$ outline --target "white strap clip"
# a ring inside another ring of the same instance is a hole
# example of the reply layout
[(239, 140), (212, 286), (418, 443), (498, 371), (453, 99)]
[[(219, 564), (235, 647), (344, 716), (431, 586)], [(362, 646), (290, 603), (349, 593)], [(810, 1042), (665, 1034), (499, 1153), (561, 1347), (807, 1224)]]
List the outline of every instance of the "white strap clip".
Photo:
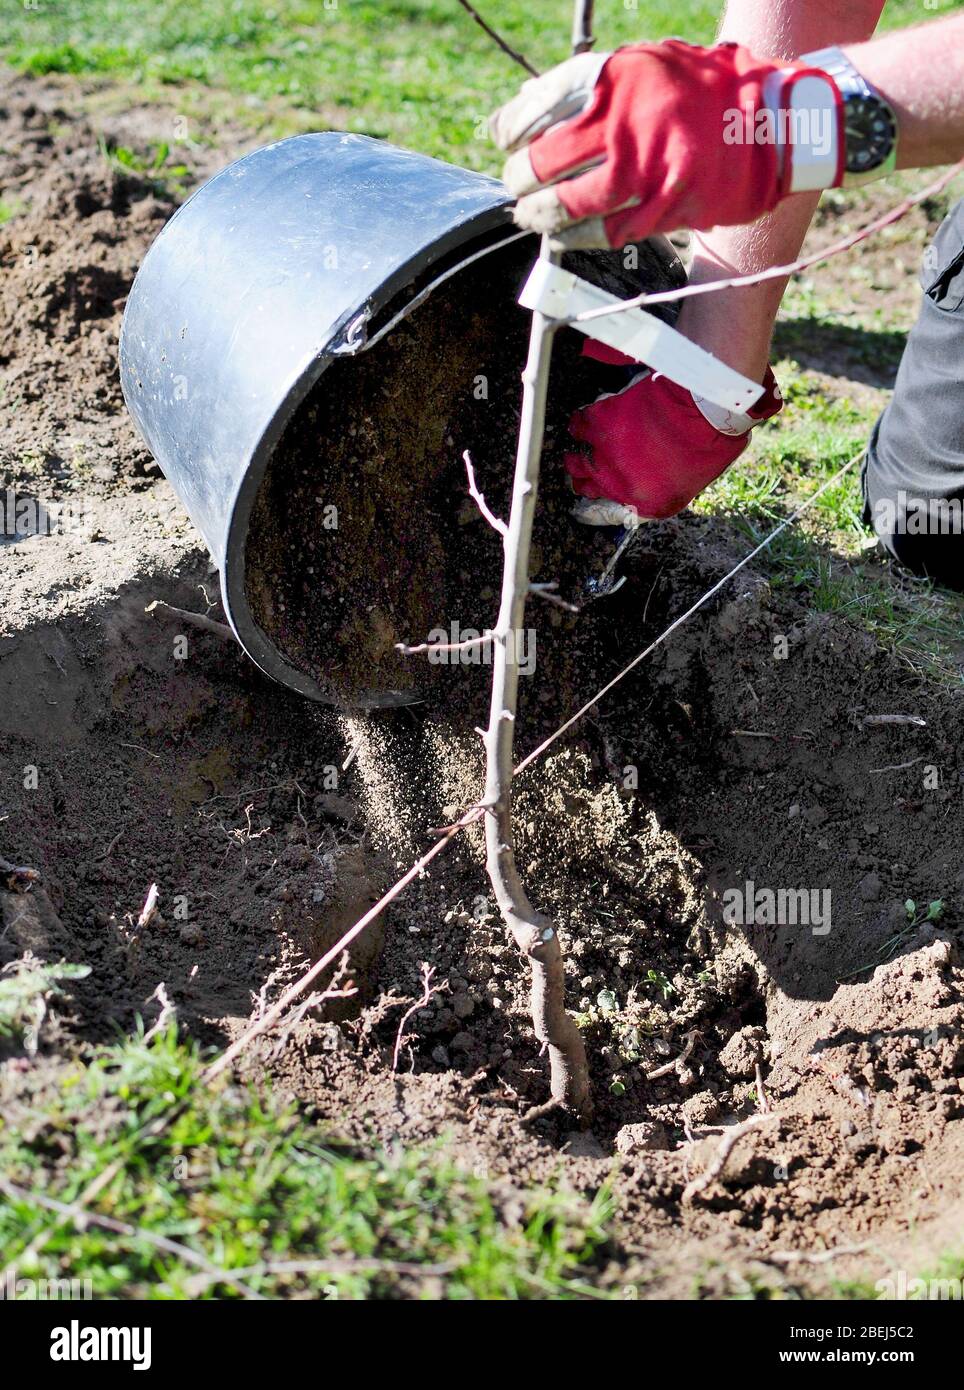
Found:
[[(680, 385), (732, 412), (746, 413), (760, 399), (765, 387), (739, 374), (656, 317), (637, 307), (571, 326), (645, 364)], [(551, 319), (569, 319), (590, 310), (621, 304), (620, 299), (542, 258), (538, 259), (518, 299), (521, 306)]]

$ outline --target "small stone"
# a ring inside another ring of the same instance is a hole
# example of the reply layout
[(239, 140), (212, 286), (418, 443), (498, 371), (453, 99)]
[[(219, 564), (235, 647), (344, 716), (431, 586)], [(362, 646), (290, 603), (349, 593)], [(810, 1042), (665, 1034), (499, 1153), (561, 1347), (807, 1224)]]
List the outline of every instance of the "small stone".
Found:
[(314, 1033), (316, 1045), (319, 1049), (326, 1052), (341, 1052), (349, 1050), (350, 1044), (338, 1024), (329, 1021), (318, 1024)]
[(858, 886), (860, 897), (867, 902), (875, 901), (880, 896), (882, 889), (882, 882), (880, 876), (875, 872), (870, 872), (863, 877)]
[(333, 819), (348, 823), (354, 820), (356, 816), (356, 808), (353, 802), (346, 797), (333, 793), (322, 793), (315, 797), (313, 803), (313, 811), (316, 817), (322, 818)]
[(698, 1127), (702, 1125), (711, 1123), (716, 1120), (720, 1112), (719, 1102), (714, 1093), (708, 1090), (704, 1090), (691, 1097), (683, 1103), (681, 1109), (683, 1117), (691, 1127)]
[(669, 1140), (664, 1126), (658, 1122), (640, 1122), (623, 1126), (617, 1133), (614, 1144), (618, 1153), (625, 1154), (647, 1151), (665, 1150), (669, 1148)]
[(180, 927), (179, 934), (180, 940), (187, 945), (194, 945), (198, 944), (201, 938), (201, 927), (195, 922), (186, 922)]
[(455, 1035), (451, 1042), (451, 1048), (455, 1051), (469, 1052), (474, 1045), (474, 1040), (472, 1035), (464, 1030)]
[(451, 1000), (451, 1007), (452, 1011), (456, 1017), (462, 1019), (470, 1017), (475, 1009), (475, 1003), (468, 993), (460, 993), (453, 996)]
[(590, 1131), (572, 1131), (566, 1136), (566, 1140), (562, 1147), (562, 1152), (571, 1157), (601, 1159), (605, 1158), (605, 1153), (599, 1142)]
[(304, 868), (313, 862), (313, 855), (307, 845), (299, 843), (294, 843), (287, 846), (283, 851), (280, 857), (282, 863), (295, 868)]
[(753, 1078), (756, 1066), (765, 1058), (766, 1036), (762, 1028), (756, 1027), (746, 1027), (733, 1034), (719, 1054), (719, 1062), (729, 1076), (739, 1079)]
[(866, 1128), (857, 1131), (845, 1139), (845, 1147), (856, 1157), (872, 1152), (877, 1146), (873, 1131)]

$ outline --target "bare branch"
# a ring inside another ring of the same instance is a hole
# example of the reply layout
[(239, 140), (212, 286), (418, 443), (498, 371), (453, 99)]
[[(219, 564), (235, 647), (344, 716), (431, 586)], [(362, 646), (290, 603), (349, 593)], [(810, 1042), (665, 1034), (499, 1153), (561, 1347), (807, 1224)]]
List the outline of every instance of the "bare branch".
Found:
[(572, 35), (572, 51), (574, 55), (586, 52), (592, 49), (595, 43), (595, 37), (592, 31), (594, 4), (594, 0), (575, 0), (574, 15)]
[(555, 591), (558, 587), (558, 581), (534, 582), (529, 583), (529, 593), (571, 613), (577, 614), (581, 611), (580, 607), (561, 598)]
[[(591, 1095), (584, 1043), (574, 1019), (566, 1012), (562, 954), (555, 926), (529, 903), (514, 858), (511, 800), (514, 731), (519, 679), (518, 663), (507, 659), (508, 646), (523, 626), (526, 600), (530, 590), (529, 559), (544, 431), (545, 411), (554, 324), (538, 312), (533, 312), (528, 358), (523, 374), (523, 399), (511, 505), (504, 545), (504, 568), (494, 650), (489, 722), (485, 738), (486, 772), (485, 799), (494, 809), (486, 819), (487, 870), (503, 918), (531, 969), (533, 1030), (550, 1057), (550, 1105), (559, 1106), (586, 1122), (591, 1112)], [(555, 260), (548, 238), (543, 238), (541, 256)]]
[(512, 48), (482, 17), (468, 0), (459, 0), (460, 4), (479, 26), (497, 45), (508, 56), (527, 71), (533, 77), (539, 76), (539, 72), (523, 55)]
[(410, 1018), (417, 1012), (427, 1006), (434, 995), (444, 992), (449, 987), (446, 981), (438, 985), (432, 984), (436, 969), (423, 962), (421, 966), (421, 979), (423, 990), (421, 997), (415, 1000), (411, 1006), (402, 1017), (398, 1029), (393, 1053), (392, 1072), (397, 1071), (400, 1053), (404, 1037), (406, 1027)]
[(504, 537), (507, 531), (506, 523), (492, 513), (487, 504), (484, 496), (478, 488), (469, 451), (465, 449), (463, 456), (466, 467), (470, 495), (474, 499), (483, 518), (498, 532)]
[(496, 640), (496, 633), (488, 630), (478, 637), (470, 638), (458, 643), (434, 643), (426, 642), (411, 646), (401, 643), (395, 643), (395, 649), (405, 655), (412, 655), (437, 652), (455, 652), (466, 651), (487, 646)]
[(217, 636), (232, 643), (236, 641), (234, 634), (230, 627), (206, 616), (176, 607), (158, 599), (154, 601), (145, 608), (145, 613), (151, 613), (158, 609), (162, 609), (190, 625)]

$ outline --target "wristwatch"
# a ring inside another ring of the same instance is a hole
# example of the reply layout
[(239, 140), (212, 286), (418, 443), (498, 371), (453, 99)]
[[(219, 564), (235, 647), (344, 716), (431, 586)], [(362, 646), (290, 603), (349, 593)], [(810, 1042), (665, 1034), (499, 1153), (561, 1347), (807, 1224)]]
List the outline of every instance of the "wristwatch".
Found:
[(842, 181), (844, 185), (860, 184), (885, 176), (896, 168), (898, 130), (895, 112), (883, 96), (866, 81), (840, 47), (829, 47), (803, 56), (798, 60), (809, 67), (821, 70), (831, 77), (842, 97), (845, 138)]

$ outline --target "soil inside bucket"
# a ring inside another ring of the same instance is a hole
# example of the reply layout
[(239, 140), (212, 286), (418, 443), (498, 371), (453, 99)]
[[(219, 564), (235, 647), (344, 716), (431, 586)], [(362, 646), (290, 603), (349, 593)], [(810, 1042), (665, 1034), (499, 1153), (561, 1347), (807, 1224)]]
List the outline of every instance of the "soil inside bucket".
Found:
[[(392, 689), (476, 713), (485, 694), (476, 669), (490, 658), (485, 649), (446, 654), (444, 661), (399, 653), (397, 643), (460, 642), (494, 622), (501, 574), (501, 542), (469, 496), (463, 454), (469, 450), (480, 487), (496, 514), (506, 509), (516, 446), (530, 315), (515, 303), (533, 261), (533, 242), (504, 246), (459, 274), (370, 351), (332, 363), (287, 430), (268, 467), (250, 522), (247, 549), (247, 596), (256, 621), (293, 665), (313, 676), (338, 704), (365, 704), (367, 692)], [(562, 331), (555, 340), (540, 496), (531, 563), (532, 578), (558, 582), (560, 595), (580, 603), (586, 578), (599, 572), (609, 555), (612, 538), (574, 522), (563, 454), (574, 446), (565, 427), (573, 410), (606, 389), (620, 389), (628, 374), (581, 357), (583, 335)], [(580, 689), (573, 659), (587, 670), (600, 631), (590, 609), (580, 622), (579, 651), (573, 648), (574, 616), (538, 606), (519, 661), (527, 675), (539, 664), (544, 685)], [(621, 295), (671, 286), (683, 274), (678, 261), (644, 243), (628, 257), (607, 252), (570, 257), (566, 266)]]

